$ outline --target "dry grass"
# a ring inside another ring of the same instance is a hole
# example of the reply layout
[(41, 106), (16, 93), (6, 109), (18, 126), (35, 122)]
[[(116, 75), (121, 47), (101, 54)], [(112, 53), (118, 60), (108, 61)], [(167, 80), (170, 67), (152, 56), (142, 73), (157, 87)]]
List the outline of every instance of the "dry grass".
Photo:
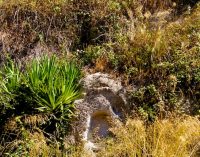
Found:
[[(79, 1), (59, 0), (45, 0), (41, 1), (33, 0), (0, 0), (0, 22), (1, 26), (0, 31), (8, 33), (11, 36), (4, 43), (5, 47), (4, 51), (13, 51), (12, 54), (17, 53), (24, 55), (31, 49), (36, 46), (38, 42), (42, 42), (60, 51), (75, 49), (81, 45), (96, 44), (107, 41), (111, 38), (116, 26), (120, 24), (119, 17), (123, 22), (125, 16), (133, 14), (134, 18), (139, 18), (142, 13), (150, 11), (155, 12), (164, 9), (168, 9), (172, 7), (173, 2), (170, 0), (133, 0), (127, 0), (123, 1), (117, 0), (108, 0), (110, 1), (102, 0), (101, 1), (95, 0), (83, 0)], [(179, 0), (177, 0), (179, 4)]]
[[(36, 129), (36, 128), (31, 131), (24, 128), (21, 128), (21, 134), (20, 132), (18, 138), (8, 143), (4, 146), (0, 147), (1, 149), (0, 155), (2, 156), (6, 156), (25, 157), (36, 157), (40, 156), (47, 157), (51, 157), (55, 156), (57, 157), (61, 157), (63, 153), (62, 152), (60, 149), (60, 143), (55, 140), (53, 136), (52, 135), (51, 140), (46, 137), (45, 138), (44, 131), (43, 133), (40, 129)], [(9, 135), (12, 136), (12, 134)]]
[(111, 139), (106, 141), (107, 145), (105, 149), (98, 153), (98, 156), (111, 157), (150, 157), (148, 156), (155, 157), (197, 157), (200, 150), (200, 122), (197, 118), (188, 117), (184, 118), (177, 118), (173, 119), (159, 120), (155, 121), (152, 125), (146, 126), (142, 121), (138, 120), (128, 119), (125, 126), (117, 128), (113, 128), (112, 131), (116, 137), (115, 139)]
[[(198, 118), (186, 116), (184, 117), (174, 117), (170, 119), (158, 120), (151, 124), (145, 124), (142, 120), (132, 119), (127, 119), (126, 124), (119, 126), (110, 129), (114, 136), (106, 139), (101, 142), (100, 145), (103, 146), (96, 154), (97, 157), (161, 157), (198, 157), (200, 154), (200, 122)], [(64, 155), (68, 157), (91, 157), (91, 154), (83, 150), (83, 146), (81, 145), (77, 146), (67, 145), (66, 144), (65, 151), (61, 151), (60, 143), (55, 140), (52, 141), (53, 136), (50, 143), (50, 139), (46, 138), (41, 130), (36, 130), (32, 132), (23, 129), (22, 134), (23, 138), (14, 141), (7, 146), (5, 154), (13, 156), (27, 156), (34, 157), (41, 156), (48, 157), (54, 156), (58, 157)]]
[[(114, 138), (106, 139), (101, 145), (105, 146), (103, 149), (96, 153), (97, 157), (153, 157), (198, 157), (200, 150), (200, 122), (198, 118), (188, 117), (184, 117), (180, 118), (175, 118), (155, 121), (154, 123), (148, 126), (142, 121), (133, 119), (128, 119), (125, 125), (110, 129), (114, 135)], [(42, 154), (47, 156), (53, 153), (58, 155), (62, 154), (58, 148), (49, 147), (44, 143), (42, 144), (43, 139), (37, 139), (42, 137), (37, 134), (33, 134), (31, 138), (34, 142), (30, 150), (30, 156), (35, 157), (34, 155)], [(67, 157), (91, 157), (90, 153), (84, 151), (81, 146), (69, 146)]]
[[(199, 67), (199, 39), (198, 35), (200, 30), (199, 10), (200, 6), (198, 5), (189, 15), (185, 15), (181, 16), (178, 20), (172, 21), (167, 21), (164, 16), (158, 17), (153, 17), (151, 16), (149, 20), (145, 21), (145, 16), (143, 13), (140, 20), (138, 15), (138, 18), (134, 18), (134, 12), (129, 10), (129, 19), (120, 23), (121, 28), (114, 32), (112, 43), (108, 43), (107, 49), (108, 55), (112, 54), (113, 56), (109, 58), (109, 63), (115, 68), (119, 71), (120, 75), (124, 73), (128, 74), (127, 78), (133, 82), (139, 81), (140, 83), (145, 82), (149, 82), (149, 78), (152, 79), (157, 79), (161, 81), (166, 79), (170, 73), (178, 73), (172, 68), (176, 67), (187, 66), (190, 62), (194, 62), (194, 69)], [(155, 22), (150, 21), (154, 18), (158, 20)], [(168, 16), (173, 16), (169, 14), (165, 16)]]
[[(83, 49), (84, 55), (89, 52), (93, 54), (86, 55), (87, 65), (93, 64), (95, 71), (107, 71), (112, 69), (113, 73), (118, 72), (120, 76), (127, 78), (127, 84), (134, 82), (143, 85), (151, 83), (157, 85), (159, 92), (164, 94), (168, 92), (172, 94), (184, 91), (185, 96), (191, 96), (191, 100), (196, 103), (192, 104), (191, 109), (195, 104), (199, 110), (199, 102), (200, 76), (199, 72), (200, 62), (199, 50), (200, 40), (200, 13), (200, 4), (187, 15), (181, 16), (177, 21), (171, 22), (161, 18), (153, 17), (155, 12), (175, 8), (180, 8), (182, 3), (190, 3), (190, 1), (182, 0), (93, 0), (77, 0), (73, 1), (63, 0), (39, 0), (0, 0), (0, 32), (2, 48), (1, 52), (10, 53), (11, 57), (16, 58), (20, 55), (23, 57), (30, 53), (39, 44), (47, 46), (60, 53), (71, 51), (78, 49)], [(137, 120), (129, 119), (124, 127), (112, 128), (115, 139), (107, 139), (105, 142), (105, 148), (97, 153), (97, 156), (110, 157), (180, 157), (190, 156), (194, 157), (198, 156), (200, 137), (200, 121), (196, 118), (187, 117), (183, 118), (177, 118), (155, 121), (151, 126), (146, 126), (143, 121)], [(27, 138), (22, 139), (19, 149), (10, 150), (12, 154), (20, 156), (25, 149), (29, 156), (38, 156), (42, 154), (44, 156), (59, 156), (63, 153), (59, 149), (59, 142), (51, 146), (46, 143), (45, 138), (42, 134), (34, 133), (28, 133)], [(74, 157), (91, 157), (83, 152), (82, 147), (69, 146), (67, 156)], [(167, 89), (169, 87), (165, 81), (173, 75), (176, 81), (171, 93)], [(27, 118), (25, 122), (27, 125), (38, 122), (38, 117)], [(12, 123), (10, 128), (14, 128), (16, 124)], [(153, 19), (158, 20), (151, 26)], [(100, 50), (94, 48), (97, 44)], [(96, 57), (98, 51), (102, 53)], [(83, 61), (85, 56), (79, 58)], [(16, 145), (15, 140), (12, 144)]]

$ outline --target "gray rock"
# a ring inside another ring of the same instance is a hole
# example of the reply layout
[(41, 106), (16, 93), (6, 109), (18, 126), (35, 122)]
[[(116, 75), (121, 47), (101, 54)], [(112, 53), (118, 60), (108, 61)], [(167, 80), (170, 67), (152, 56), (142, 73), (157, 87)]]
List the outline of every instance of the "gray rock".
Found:
[[(109, 135), (109, 128), (116, 122), (120, 123), (125, 117), (124, 113), (126, 112), (127, 108), (126, 95), (125, 97), (126, 92), (124, 88), (122, 87), (121, 82), (116, 80), (112, 79), (109, 75), (100, 73), (96, 73), (86, 76), (82, 81), (83, 85), (85, 94), (83, 99), (77, 100), (75, 102), (76, 107), (78, 111), (78, 120), (75, 125), (76, 130), (78, 130), (81, 138), (85, 143), (85, 147), (89, 150), (97, 149), (97, 145), (95, 143), (100, 139)], [(89, 148), (88, 146), (94, 146)]]

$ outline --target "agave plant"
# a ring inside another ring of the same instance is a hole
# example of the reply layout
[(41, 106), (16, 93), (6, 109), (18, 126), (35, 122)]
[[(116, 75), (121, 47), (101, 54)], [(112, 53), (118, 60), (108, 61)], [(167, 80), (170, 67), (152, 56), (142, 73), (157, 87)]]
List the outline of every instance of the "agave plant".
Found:
[(28, 65), (26, 77), (27, 77), (27, 83), (33, 93), (33, 96), (36, 101), (38, 105), (37, 109), (43, 112), (54, 112), (52, 113), (59, 112), (65, 110), (72, 111), (69, 109), (73, 108), (73, 101), (80, 96), (80, 86), (78, 83), (78, 81), (80, 77), (80, 72), (78, 68), (72, 63), (68, 63), (60, 61), (54, 56), (53, 56), (49, 58), (47, 56), (38, 60), (33, 60), (29, 67)]
[(22, 80), (23, 75), (22, 74), (20, 71), (20, 66), (16, 64), (11, 60), (10, 60), (2, 66), (0, 70), (0, 122), (2, 122), (2, 118), (3, 114), (5, 117), (7, 110), (9, 110), (11, 114), (10, 108), (11, 110), (15, 108), (14, 104), (10, 102), (14, 102), (14, 97), (19, 93), (17, 92), (20, 86), (20, 84)]
[(5, 64), (0, 72), (0, 80), (1, 78), (0, 87), (1, 91), (6, 93), (9, 94), (13, 94), (13, 93), (16, 89), (17, 88), (19, 87), (22, 76), (21, 72), (20, 71), (20, 66), (15, 64), (14, 63), (14, 62), (10, 60), (10, 61)]

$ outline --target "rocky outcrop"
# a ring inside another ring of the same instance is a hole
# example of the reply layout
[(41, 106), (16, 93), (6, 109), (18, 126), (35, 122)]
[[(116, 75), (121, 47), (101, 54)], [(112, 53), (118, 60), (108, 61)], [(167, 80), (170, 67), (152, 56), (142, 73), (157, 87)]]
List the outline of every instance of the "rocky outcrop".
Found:
[(125, 90), (122, 86), (120, 82), (112, 79), (109, 75), (100, 73), (94, 73), (96, 74), (89, 75), (82, 80), (83, 85), (84, 89), (84, 95), (83, 99), (75, 101), (76, 108), (78, 109), (79, 115), (78, 119), (76, 126), (76, 130), (79, 130), (79, 134), (80, 134), (82, 139), (85, 143), (85, 148), (88, 150), (98, 149), (96, 142), (100, 139), (109, 135), (109, 129), (115, 122), (119, 122), (124, 119), (124, 114), (127, 109), (126, 104), (127, 106), (125, 95)]

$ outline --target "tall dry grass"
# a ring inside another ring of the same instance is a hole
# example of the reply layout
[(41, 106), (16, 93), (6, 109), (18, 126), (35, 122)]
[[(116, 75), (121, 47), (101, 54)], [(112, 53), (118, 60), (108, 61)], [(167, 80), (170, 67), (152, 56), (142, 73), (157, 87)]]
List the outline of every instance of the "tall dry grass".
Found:
[[(186, 117), (175, 117), (168, 119), (160, 120), (156, 120), (154, 123), (146, 125), (143, 120), (133, 119), (129, 118), (124, 125), (118, 126), (110, 129), (113, 135), (113, 136), (103, 140), (97, 145), (101, 146), (100, 150), (92, 154), (98, 157), (199, 157), (200, 153), (200, 120), (196, 117), (184, 116)], [(1, 150), (5, 150), (2, 155), (19, 156), (25, 155), (31, 157), (35, 157), (40, 156), (49, 157), (54, 156), (58, 157), (62, 156), (71, 157), (91, 157), (91, 153), (84, 151), (82, 144), (76, 145), (66, 145), (64, 150), (61, 149), (60, 144), (56, 139), (51, 140), (45, 137), (43, 132), (37, 129), (33, 132), (34, 131), (23, 130), (22, 132), (23, 138), (12, 142), (5, 148)]]
[(106, 141), (107, 145), (105, 149), (98, 153), (98, 156), (111, 157), (171, 157), (197, 157), (200, 152), (200, 122), (197, 118), (188, 117), (184, 118), (176, 118), (172, 119), (160, 120), (155, 121), (151, 126), (147, 126), (140, 120), (128, 119), (125, 125), (120, 127), (111, 129), (115, 136), (115, 139), (110, 139)]

